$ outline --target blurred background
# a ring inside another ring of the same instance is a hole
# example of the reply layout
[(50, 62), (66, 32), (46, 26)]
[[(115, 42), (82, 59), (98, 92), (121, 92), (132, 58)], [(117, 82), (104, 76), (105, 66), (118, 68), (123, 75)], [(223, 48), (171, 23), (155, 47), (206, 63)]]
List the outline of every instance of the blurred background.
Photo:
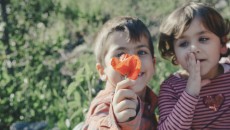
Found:
[[(156, 44), (158, 40), (158, 28), (162, 19), (175, 9), (189, 0), (115, 0), (0, 0), (1, 7), (0, 26), (0, 123), (0, 130), (6, 130), (18, 123), (22, 123), (22, 127), (31, 123), (40, 123), (40, 128), (62, 130), (72, 129), (79, 123), (83, 121), (90, 103), (99, 90), (103, 89), (103, 84), (99, 79), (95, 67), (95, 57), (93, 53), (93, 39), (96, 33), (107, 20), (116, 16), (127, 15), (139, 17), (148, 27), (151, 33), (156, 52), (157, 62), (157, 71), (153, 79), (149, 84), (156, 93), (158, 93), (160, 84), (169, 74), (178, 68), (171, 65), (170, 62), (160, 58)], [(225, 18), (230, 18), (230, 4), (228, 0), (197, 0), (201, 2), (211, 3), (221, 14)]]

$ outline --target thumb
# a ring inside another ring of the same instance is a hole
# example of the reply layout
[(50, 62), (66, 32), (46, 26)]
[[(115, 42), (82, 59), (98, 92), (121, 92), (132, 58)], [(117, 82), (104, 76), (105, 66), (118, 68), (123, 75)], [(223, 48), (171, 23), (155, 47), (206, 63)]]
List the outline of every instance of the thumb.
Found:
[(212, 80), (206, 79), (205, 79), (201, 81), (201, 87), (202, 87), (212, 82), (210, 81)]

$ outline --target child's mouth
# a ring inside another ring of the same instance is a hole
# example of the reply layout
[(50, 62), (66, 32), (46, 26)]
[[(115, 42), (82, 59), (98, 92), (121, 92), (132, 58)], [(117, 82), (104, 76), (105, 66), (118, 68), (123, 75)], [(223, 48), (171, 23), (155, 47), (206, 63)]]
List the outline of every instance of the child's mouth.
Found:
[(198, 61), (202, 62), (206, 60), (205, 59), (201, 59)]
[(138, 78), (139, 77), (143, 76), (144, 72), (142, 72), (138, 74)]
[(204, 59), (196, 59), (201, 62), (207, 61)]

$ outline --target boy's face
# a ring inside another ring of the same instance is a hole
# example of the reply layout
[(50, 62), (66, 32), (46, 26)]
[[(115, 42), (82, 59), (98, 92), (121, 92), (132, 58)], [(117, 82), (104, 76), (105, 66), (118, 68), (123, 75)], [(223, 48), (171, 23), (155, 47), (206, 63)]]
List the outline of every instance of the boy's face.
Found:
[(192, 22), (189, 28), (183, 33), (181, 37), (174, 42), (174, 50), (177, 60), (178, 64), (180, 64), (183, 68), (187, 70), (188, 62), (188, 54), (190, 53), (194, 53), (195, 57), (195, 59), (200, 61), (200, 67), (201, 75), (202, 79), (215, 77), (218, 71), (218, 63), (220, 59), (220, 54), (224, 54), (226, 51), (226, 46), (221, 45), (220, 40), (220, 38), (210, 31), (203, 26), (202, 23), (199, 18), (195, 18)]
[(107, 83), (108, 83), (114, 87), (116, 87), (116, 84), (121, 81), (124, 80), (124, 76), (115, 71), (111, 65), (111, 59), (114, 57), (119, 57), (123, 54), (129, 54), (134, 55), (132, 54), (138, 55), (141, 61), (141, 70), (139, 75), (133, 88), (134, 92), (141, 92), (145, 87), (152, 77), (155, 72), (155, 63), (150, 51), (147, 38), (143, 37), (142, 36), (141, 41), (135, 41), (135, 43), (132, 42), (134, 41), (129, 41), (128, 38), (128, 34), (127, 34), (123, 32), (113, 32), (108, 38), (106, 42), (109, 44), (104, 60), (105, 65), (103, 68), (101, 65), (101, 68), (99, 72), (100, 76), (106, 76), (106, 79)]

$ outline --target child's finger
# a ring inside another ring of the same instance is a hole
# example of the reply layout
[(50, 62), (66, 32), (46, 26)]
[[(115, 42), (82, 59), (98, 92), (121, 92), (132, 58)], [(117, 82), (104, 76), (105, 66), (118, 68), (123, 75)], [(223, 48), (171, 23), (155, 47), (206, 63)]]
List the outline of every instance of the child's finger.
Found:
[(122, 82), (117, 83), (117, 85), (115, 91), (116, 92), (120, 89), (128, 89), (134, 85), (135, 83), (135, 81), (127, 78), (127, 79), (120, 81)]
[(187, 65), (189, 70), (193, 68), (196, 64), (195, 55), (193, 53), (189, 53), (188, 56)]
[(198, 72), (200, 76), (200, 61), (198, 60), (196, 62), (195, 71), (197, 74)]
[(118, 121), (120, 122), (124, 122), (128, 120), (129, 120), (130, 117), (135, 117), (136, 115), (136, 110), (134, 109), (127, 109), (123, 111), (121, 111), (121, 112), (117, 114), (117, 118), (121, 119)]
[(116, 93), (115, 91), (114, 98), (115, 99), (113, 99), (116, 104), (120, 102), (125, 99), (128, 99), (133, 100), (137, 102), (137, 96), (132, 90), (128, 89), (119, 89)]
[(118, 111), (118, 113), (127, 109), (135, 109), (136, 110), (138, 104), (136, 104), (138, 103), (133, 101), (133, 100), (124, 99), (126, 100), (123, 100), (116, 105), (114, 109), (117, 113)]
[(190, 53), (189, 55), (188, 53), (187, 64), (187, 69), (190, 74), (200, 75), (200, 61), (198, 60), (196, 60), (196, 58), (194, 54), (195, 53)]

